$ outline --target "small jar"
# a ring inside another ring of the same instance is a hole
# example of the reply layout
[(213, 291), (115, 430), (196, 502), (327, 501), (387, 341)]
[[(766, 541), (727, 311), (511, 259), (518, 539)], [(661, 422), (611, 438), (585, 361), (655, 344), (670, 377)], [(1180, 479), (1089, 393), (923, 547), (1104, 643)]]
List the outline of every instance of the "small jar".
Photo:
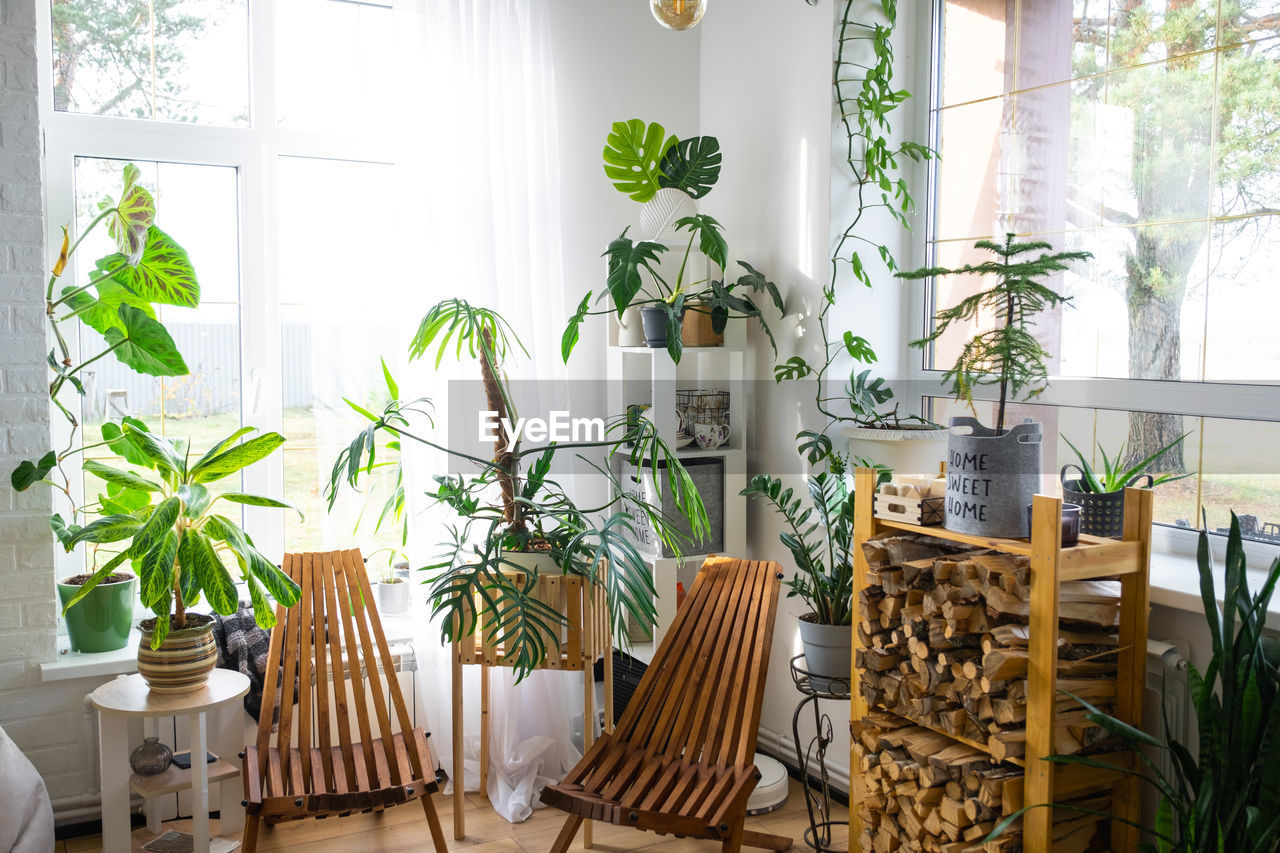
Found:
[(167, 769), (172, 759), (172, 750), (166, 745), (160, 742), (157, 737), (146, 737), (143, 743), (132, 751), (129, 758), (130, 765), (134, 772), (141, 776), (150, 776), (162, 773)]

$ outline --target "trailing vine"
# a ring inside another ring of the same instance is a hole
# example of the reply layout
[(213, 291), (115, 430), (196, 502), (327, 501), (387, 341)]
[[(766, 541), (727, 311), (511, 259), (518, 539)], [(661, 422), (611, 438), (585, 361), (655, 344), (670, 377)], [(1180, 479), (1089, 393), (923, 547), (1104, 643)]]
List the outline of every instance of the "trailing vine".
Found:
[[(830, 281), (824, 289), (818, 320), (824, 361), (815, 365), (798, 355), (775, 367), (776, 382), (812, 378), (815, 384), (815, 405), (828, 422), (821, 431), (804, 430), (797, 435), (801, 451), (814, 463), (832, 452), (828, 431), (838, 423), (891, 427), (913, 422), (928, 423), (920, 416), (899, 414), (897, 403), (888, 412), (879, 409), (894, 397), (882, 378), (872, 378), (870, 369), (859, 370), (860, 365), (873, 364), (878, 359), (868, 340), (847, 330), (833, 339), (831, 320), (845, 266), (854, 279), (869, 288), (873, 281), (863, 254), (873, 251), (890, 274), (900, 270), (890, 248), (862, 234), (870, 217), (887, 216), (907, 230), (915, 204), (902, 171), (905, 157), (916, 163), (934, 157), (933, 149), (911, 141), (893, 142), (892, 114), (912, 96), (906, 89), (894, 89), (892, 37), (897, 27), (897, 0), (879, 0), (883, 21), (855, 21), (854, 4), (865, 0), (845, 0), (834, 47), (833, 78), (834, 99), (846, 141), (845, 172), (855, 188), (856, 211), (833, 248)], [(855, 362), (842, 395), (829, 395), (825, 392), (828, 375), (844, 354)]]

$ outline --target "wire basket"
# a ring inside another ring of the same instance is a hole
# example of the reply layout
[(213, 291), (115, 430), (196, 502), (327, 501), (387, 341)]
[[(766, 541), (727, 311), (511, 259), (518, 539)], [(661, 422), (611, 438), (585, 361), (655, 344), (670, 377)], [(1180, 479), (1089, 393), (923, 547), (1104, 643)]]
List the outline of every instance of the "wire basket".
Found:
[(730, 396), (729, 391), (697, 389), (676, 390), (675, 407), (681, 433), (692, 436), (694, 424), (729, 425), (730, 407)]

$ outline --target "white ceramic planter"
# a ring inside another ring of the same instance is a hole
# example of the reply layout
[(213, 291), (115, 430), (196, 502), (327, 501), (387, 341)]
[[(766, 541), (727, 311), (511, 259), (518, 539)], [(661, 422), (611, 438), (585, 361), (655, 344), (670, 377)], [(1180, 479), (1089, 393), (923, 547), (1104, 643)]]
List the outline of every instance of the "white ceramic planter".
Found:
[(410, 585), (407, 581), (401, 580), (399, 582), (391, 583), (381, 582), (374, 584), (374, 591), (379, 613), (383, 615), (401, 615), (409, 612), (411, 605), (411, 592)]
[(909, 475), (913, 474), (928, 475), (938, 472), (940, 463), (945, 459), (948, 433), (945, 428), (917, 428), (877, 429), (865, 427), (854, 427), (847, 430), (849, 452), (851, 457), (861, 456), (879, 464), (887, 465), (895, 474)]

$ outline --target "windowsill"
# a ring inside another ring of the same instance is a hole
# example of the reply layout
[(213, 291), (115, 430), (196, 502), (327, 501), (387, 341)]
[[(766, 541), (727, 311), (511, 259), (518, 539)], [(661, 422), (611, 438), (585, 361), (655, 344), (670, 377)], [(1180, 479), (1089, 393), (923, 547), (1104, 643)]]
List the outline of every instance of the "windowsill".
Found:
[[(87, 678), (100, 678), (137, 672), (137, 649), (141, 634), (135, 626), (125, 647), (115, 651), (99, 653), (83, 653), (71, 651), (65, 632), (59, 632), (57, 639), (58, 658), (53, 661), (41, 664), (41, 682), (51, 682)], [(383, 616), (382, 622), (387, 641), (393, 656), (411, 652), (415, 636), (415, 620), (412, 611), (408, 614)]]
[[(1186, 555), (1166, 553), (1153, 553), (1151, 565), (1150, 598), (1152, 604), (1201, 614), (1205, 611), (1200, 590), (1200, 578), (1196, 558)], [(1267, 627), (1273, 630), (1280, 630), (1280, 601), (1273, 597), (1267, 613)], [(1250, 591), (1256, 593), (1265, 581), (1265, 572), (1251, 567), (1247, 572)], [(1215, 593), (1220, 606), (1222, 602), (1223, 585), (1221, 571), (1222, 565), (1215, 552)]]

